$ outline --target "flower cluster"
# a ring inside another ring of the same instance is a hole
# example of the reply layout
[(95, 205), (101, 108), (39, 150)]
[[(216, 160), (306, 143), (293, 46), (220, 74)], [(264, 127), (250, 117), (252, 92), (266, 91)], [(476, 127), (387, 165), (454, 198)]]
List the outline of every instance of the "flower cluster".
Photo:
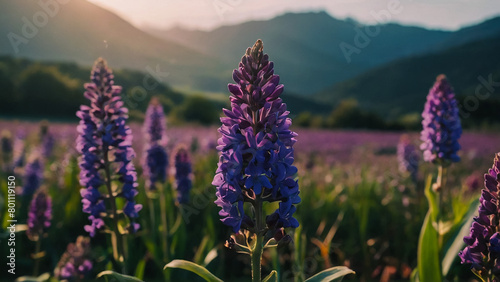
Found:
[[(79, 163), (80, 169), (80, 184), (86, 188), (81, 190), (83, 212), (90, 214), (89, 218), (91, 225), (85, 226), (85, 230), (92, 236), (105, 225), (102, 216), (107, 213), (103, 194), (98, 190), (102, 185), (106, 185), (109, 199), (114, 202), (114, 197), (123, 197), (126, 201), (122, 213), (130, 220), (129, 231), (134, 232), (140, 227), (135, 221), (142, 206), (135, 203), (134, 197), (138, 194), (136, 172), (132, 162), (134, 155), (132, 147), (132, 137), (131, 130), (126, 124), (128, 110), (124, 107), (120, 95), (121, 87), (114, 85), (112, 73), (102, 58), (96, 61), (91, 76), (92, 82), (85, 84), (86, 91), (85, 96), (90, 102), (90, 106), (81, 106), (76, 115), (81, 119), (77, 130), (79, 134), (77, 138), (77, 149), (81, 156)], [(111, 182), (115, 178), (122, 184), (121, 190), (111, 191)]]
[(177, 195), (177, 202), (181, 204), (186, 204), (189, 200), (189, 193), (191, 189), (192, 185), (190, 176), (192, 169), (188, 151), (185, 146), (180, 145), (176, 148), (174, 156), (175, 170), (175, 176)]
[(499, 184), (500, 178), (500, 153), (497, 153), (492, 167), (484, 177), (485, 181), (485, 188), (481, 191), (480, 206), (478, 210), (479, 215), (475, 217), (469, 235), (464, 237), (464, 241), (467, 245), (464, 250), (459, 253), (462, 263), (471, 264), (471, 268), (481, 277), (493, 274), (500, 280), (500, 234), (498, 230), (500, 216), (499, 211), (499, 196), (500, 188)]
[(52, 133), (48, 132), (43, 136), (42, 140), (41, 149), (42, 156), (45, 158), (49, 158), (52, 154), (53, 150), (55, 146), (55, 139)]
[(283, 90), (283, 85), (279, 85), (279, 76), (274, 74), (273, 63), (269, 61), (268, 55), (263, 53), (263, 42), (259, 39), (252, 48), (248, 48), (238, 67), (233, 73), (234, 84), (229, 84), (228, 88), (230, 92), (231, 110), (224, 109), (225, 117), (221, 118), (222, 126), (218, 129), (222, 135), (218, 142), (218, 149), (221, 153), (216, 174), (212, 183), (217, 189), (216, 194), (217, 198), (215, 202), (221, 209), (222, 222), (232, 228), (234, 232), (238, 232), (244, 223), (244, 228), (250, 229), (257, 223), (245, 215), (243, 207), (245, 202), (255, 203), (256, 200), (271, 202), (280, 201), (278, 209), (266, 218), (269, 230), (281, 233), (285, 227), (297, 228), (300, 223), (292, 216), (296, 209), (294, 205), (300, 202), (298, 183), (295, 179), (296, 167), (292, 165), (294, 160), (293, 149), (296, 134), (289, 129), (291, 123), (285, 103), (279, 97)]
[(33, 240), (37, 240), (40, 235), (44, 233), (51, 224), (52, 212), (52, 203), (51, 198), (44, 190), (39, 190), (33, 197), (30, 207), (28, 216), (27, 223), (28, 228), (26, 232), (28, 237)]
[(13, 147), (13, 164), (14, 168), (24, 167), (26, 156), (26, 148), (24, 140), (25, 136), (24, 132), (22, 131), (18, 131), (14, 140)]
[(403, 173), (408, 173), (411, 175), (412, 179), (416, 179), (418, 172), (419, 156), (415, 146), (411, 143), (410, 139), (407, 135), (403, 135), (400, 140), (397, 147), (397, 154), (399, 165), (399, 170)]
[(36, 151), (31, 157), (31, 160), (27, 164), (25, 170), (24, 179), (23, 183), (22, 194), (29, 197), (35, 193), (37, 189), (41, 186), (42, 182), (43, 174), (43, 164), (39, 155)]
[(54, 135), (50, 132), (49, 127), (49, 122), (45, 120), (40, 123), (40, 137), (41, 153), (44, 158), (49, 158), (51, 155), (55, 145), (55, 140)]
[(458, 162), (460, 159), (457, 153), (460, 148), (458, 141), (462, 133), (462, 130), (457, 103), (455, 99), (455, 95), (449, 83), (444, 75), (439, 75), (434, 85), (430, 90), (427, 99), (422, 115), (423, 119), (422, 123), (423, 127), (421, 134), (422, 143), (421, 148), (424, 152), (423, 156), (425, 161), (430, 162)]
[(90, 239), (86, 237), (80, 236), (76, 239), (76, 243), (71, 243), (67, 246), (67, 250), (62, 256), (55, 269), (54, 272), (55, 277), (61, 280), (73, 280), (82, 281), (85, 277), (91, 270), (93, 266), (90, 257)]
[(147, 110), (144, 125), (144, 131), (147, 137), (146, 145), (143, 163), (144, 171), (144, 175), (147, 181), (146, 185), (151, 191), (156, 189), (155, 183), (159, 182), (164, 183), (167, 177), (168, 155), (165, 148), (166, 142), (165, 132), (166, 124), (165, 117), (162, 106), (156, 98), (153, 98), (150, 103)]
[(1, 134), (1, 145), (0, 143), (1, 148), (2, 162), (3, 160), (4, 169), (6, 170), (10, 168), (12, 159), (13, 151), (13, 139), (11, 133), (8, 131), (4, 130)]
[(474, 173), (470, 175), (465, 179), (465, 187), (466, 187), (468, 192), (476, 192), (480, 190), (482, 185), (483, 179), (482, 175), (478, 173)]

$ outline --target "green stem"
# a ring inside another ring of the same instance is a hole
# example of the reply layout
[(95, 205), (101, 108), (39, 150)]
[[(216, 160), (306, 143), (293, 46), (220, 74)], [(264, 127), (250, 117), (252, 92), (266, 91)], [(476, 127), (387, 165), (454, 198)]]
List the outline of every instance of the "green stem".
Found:
[(157, 230), (155, 222), (155, 215), (154, 202), (152, 198), (148, 197), (149, 208), (150, 212), (150, 227), (152, 240), (156, 246), (157, 243), (156, 240), (156, 232)]
[(252, 267), (252, 282), (260, 282), (261, 280), (261, 259), (263, 251), (263, 236), (261, 235), (257, 235), (256, 244), (254, 250), (253, 250), (251, 255)]
[(122, 273), (126, 275), (126, 270), (124, 254), (124, 244), (121, 232), (120, 233), (119, 226), (118, 217), (116, 203), (116, 199), (113, 193), (111, 182), (110, 164), (108, 155), (108, 151), (106, 148), (104, 151), (104, 162), (106, 178), (106, 185), (109, 197), (111, 207), (113, 223), (113, 232), (112, 236), (113, 252), (114, 257), (117, 263), (122, 266)]
[(439, 217), (441, 217), (443, 213), (443, 183), (443, 175), (444, 169), (442, 165), (439, 165), (438, 168), (438, 176), (436, 182), (437, 186), (439, 187), (437, 191), (439, 195), (438, 201), (439, 211)]
[(40, 234), (37, 239), (36, 241), (35, 252), (35, 259), (34, 274), (32, 274), (36, 277), (38, 276), (39, 270), (40, 260), (41, 258), (39, 256), (41, 249), (41, 237), (42, 235)]
[(165, 185), (160, 185), (160, 190), (159, 188), (160, 195), (159, 197), (161, 214), (162, 226), (163, 239), (162, 242), (163, 254), (163, 258), (165, 263), (169, 261), (168, 244), (168, 235), (167, 214), (165, 200), (165, 192), (164, 194)]
[(262, 232), (263, 228), (262, 212), (262, 201), (258, 195), (255, 202), (255, 204), (256, 226), (256, 241), (253, 249), (251, 254), (252, 276), (252, 282), (261, 282), (261, 261), (263, 250), (263, 236)]
[[(438, 222), (439, 232), (439, 239), (438, 237), (439, 246), (443, 246), (443, 234), (441, 234), (441, 227), (440, 225), (444, 222), (445, 216), (444, 194), (446, 190), (445, 188), (446, 182), (446, 173), (447, 169), (441, 164), (438, 168), (438, 177), (436, 181), (436, 185), (440, 188), (437, 190), (438, 196), (438, 205), (439, 209), (437, 218)], [(448, 196), (449, 195), (449, 191), (447, 191)]]

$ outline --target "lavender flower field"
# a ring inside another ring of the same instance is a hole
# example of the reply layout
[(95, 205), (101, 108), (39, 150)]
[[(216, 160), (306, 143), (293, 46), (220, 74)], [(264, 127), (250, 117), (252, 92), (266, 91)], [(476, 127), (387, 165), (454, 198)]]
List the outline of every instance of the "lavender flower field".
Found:
[[(498, 92), (500, 75), (500, 17), (487, 18), (499, 12), (485, 3), (421, 4), (384, 0), (318, 3), (243, 1), (151, 1), (113, 3), (102, 0), (29, 0), (0, 4), (0, 51), (0, 247), (1, 281), (105, 281), (109, 282), (190, 281), (314, 282), (329, 281), (500, 282), (500, 125)], [(426, 13), (431, 9), (445, 18)]]
[[(418, 162), (417, 179), (412, 179), (410, 172), (402, 171), (398, 162), (397, 148), (401, 132), (353, 131), (333, 131), (296, 128), (295, 162), (302, 201), (297, 207), (296, 217), (299, 222), (307, 222), (293, 233), (291, 243), (264, 252), (263, 273), (268, 273), (278, 265), (282, 281), (293, 281), (300, 271), (303, 279), (333, 265), (346, 265), (356, 271), (356, 275), (346, 276), (345, 280), (386, 281), (408, 281), (417, 263), (418, 236), (427, 207), (423, 189), (426, 176), (434, 172), (433, 165)], [(16, 272), (30, 276), (48, 273), (55, 279), (63, 279), (61, 261), (68, 245), (73, 244), (78, 236), (90, 236), (84, 229), (88, 222), (81, 203), (78, 162), (78, 154), (75, 148), (76, 124), (66, 123), (51, 123), (48, 129), (55, 141), (53, 150), (34, 174), (29, 173), (40, 145), (40, 122), (0, 121), (0, 128), (13, 134), (11, 160), (24, 159), (23, 164), (11, 170), (8, 163), (3, 163), (3, 187), (7, 186), (7, 175), (16, 175), (18, 233), (16, 237)], [(169, 140), (164, 149), (172, 155), (180, 143), (190, 151), (192, 166), (192, 188), (184, 207), (176, 204), (176, 198), (185, 199), (177, 192), (175, 158), (170, 159), (165, 182), (165, 205), (168, 229), (168, 256), (173, 259), (184, 259), (205, 265), (216, 275), (228, 281), (238, 281), (250, 275), (249, 261), (223, 245), (232, 232), (224, 228), (218, 217), (215, 189), (211, 184), (217, 162), (216, 139), (218, 135), (215, 127), (169, 127), (165, 130)], [(147, 139), (139, 123), (131, 123), (138, 179), (137, 202), (143, 205), (138, 221), (142, 227), (127, 241), (128, 257), (128, 273), (146, 281), (198, 279), (182, 271), (162, 272), (162, 264), (166, 263), (161, 245), (163, 231), (161, 226), (162, 216), (158, 201), (158, 193), (151, 195), (142, 160)], [(491, 156), (500, 140), (500, 135), (469, 132), (465, 131), (460, 140), (462, 148), (459, 154), (463, 160), (450, 169), (449, 183), (452, 206), (462, 212), (464, 203), (472, 203), (477, 197), (482, 185), (470, 187), (467, 180), (470, 175), (483, 173), (491, 164)], [(97, 233), (88, 243), (85, 260), (81, 260), (83, 271), (70, 272), (72, 276), (85, 281), (94, 279), (98, 273), (113, 268), (111, 245), (105, 234)], [(42, 233), (35, 242), (29, 232), (33, 216), (28, 214), (33, 206), (22, 192), (29, 185), (35, 185), (32, 189), (48, 191), (52, 198), (52, 212), (45, 217), (47, 221)], [(451, 273), (455, 276), (473, 278), (468, 267), (461, 265), (457, 254)], [(7, 205), (1, 214), (5, 229), (8, 220)], [(419, 133), (407, 134), (417, 148)], [(7, 199), (6, 189), (2, 189), (5, 204)], [(300, 250), (304, 257), (293, 255)], [(9, 252), (4, 244), (2, 253)], [(32, 256), (43, 253), (37, 260)]]

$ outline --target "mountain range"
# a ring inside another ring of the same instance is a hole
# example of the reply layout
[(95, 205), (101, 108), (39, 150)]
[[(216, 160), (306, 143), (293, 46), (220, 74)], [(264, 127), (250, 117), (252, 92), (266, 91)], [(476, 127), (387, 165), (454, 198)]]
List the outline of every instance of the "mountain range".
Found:
[[(55, 1), (22, 0), (24, 1), (2, 1), (0, 9), (0, 33), (2, 37), (0, 41), (0, 55), (4, 55), (49, 61), (70, 61), (86, 66), (91, 66), (98, 57), (104, 56), (111, 66), (118, 68), (127, 68), (154, 73), (162, 80), (168, 83), (198, 89), (206, 89), (213, 79), (217, 80), (218, 71), (222, 67), (216, 60), (206, 55), (176, 43), (162, 40), (143, 32), (115, 14), (84, 0)], [(53, 3), (48, 8), (44, 8), (40, 3)]]
[[(230, 67), (236, 67), (235, 61), (255, 37), (263, 39), (266, 51), (276, 63), (276, 70), (289, 90), (300, 95), (309, 95), (320, 91), (329, 86), (357, 76), (369, 70), (405, 57), (443, 51), (453, 47), (500, 34), (500, 18), (495, 18), (477, 25), (464, 28), (454, 32), (449, 31), (431, 30), (418, 27), (389, 24), (366, 26), (352, 20), (341, 20), (333, 18), (325, 12), (312, 12), (296, 14), (289, 13), (266, 21), (253, 21), (231, 26), (225, 26), (209, 31), (189, 30), (177, 27), (165, 31), (150, 29), (150, 33), (160, 38), (187, 46), (200, 52), (217, 58)], [(350, 55), (348, 50), (355, 50)]]
[[(216, 57), (230, 68), (237, 67), (237, 61), (247, 47), (252, 45), (254, 40), (258, 38), (263, 40), (265, 50), (275, 63), (276, 73), (280, 74), (283, 82), (289, 90), (300, 95), (310, 95), (334, 83), (345, 80), (373, 67), (407, 55), (423, 52), (449, 36), (450, 32), (431, 30), (415, 27), (408, 27), (395, 24), (388, 24), (380, 27), (379, 35), (374, 37), (366, 35), (365, 29), (374, 27), (364, 27), (354, 21), (345, 21), (336, 19), (324, 12), (312, 12), (296, 14), (285, 14), (267, 21), (253, 21), (231, 26), (224, 26), (211, 31), (197, 31), (175, 28), (166, 31), (148, 30), (152, 34), (169, 41), (173, 41), (189, 47), (207, 55)], [(340, 47), (342, 43), (351, 45), (356, 49), (355, 39), (357, 35), (363, 33), (367, 47), (360, 48), (360, 54), (353, 54), (347, 59)]]
[[(232, 69), (236, 68), (246, 48), (260, 38), (264, 41), (264, 49), (275, 63), (275, 70), (286, 87), (287, 95), (303, 96), (298, 101), (310, 100), (333, 106), (343, 99), (356, 98), (361, 106), (382, 113), (388, 117), (397, 116), (410, 111), (420, 111), (427, 92), (437, 74), (446, 73), (459, 94), (468, 94), (477, 84), (478, 75), (497, 75), (500, 68), (497, 43), (500, 37), (500, 17), (454, 31), (434, 30), (391, 23), (368, 26), (350, 19), (342, 20), (334, 18), (325, 12), (287, 13), (269, 20), (252, 21), (229, 26), (224, 26), (208, 31), (191, 30), (179, 27), (166, 30), (148, 29), (141, 30), (113, 13), (84, 0), (73, 0), (59, 6), (52, 15), (35, 0), (4, 1), (0, 10), (0, 33), (4, 39), (0, 41), (0, 54), (46, 61), (70, 61), (89, 67), (97, 57), (104, 56), (112, 67), (138, 70), (148, 74), (156, 74), (159, 79), (179, 89), (227, 93), (226, 86), (230, 81)], [(30, 39), (22, 33), (32, 24), (37, 30)], [(12, 44), (12, 33), (25, 39), (22, 43)], [(45, 25), (33, 24), (40, 21), (41, 12), (48, 15)]]
[(373, 69), (355, 77), (336, 84), (315, 94), (314, 97), (325, 102), (335, 102), (347, 99), (357, 99), (361, 107), (381, 114), (386, 117), (391, 118), (397, 117), (409, 112), (421, 112), (429, 89), (439, 74), (446, 74), (457, 95), (465, 100), (470, 106), (463, 104), (459, 105), (462, 110), (477, 108), (475, 104), (490, 98), (499, 99), (500, 86), (500, 36), (494, 37), (468, 43), (439, 52), (428, 54), (403, 58)]

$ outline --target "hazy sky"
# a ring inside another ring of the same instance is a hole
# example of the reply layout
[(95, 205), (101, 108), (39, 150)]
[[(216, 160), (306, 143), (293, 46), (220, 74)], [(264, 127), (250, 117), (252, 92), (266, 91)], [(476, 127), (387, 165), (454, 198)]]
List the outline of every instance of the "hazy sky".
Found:
[(407, 24), (413, 24), (431, 28), (456, 29), (463, 26), (480, 22), (485, 19), (500, 15), (500, 0), (494, 0), (140, 0), (88, 0), (114, 11), (137, 26), (147, 26), (159, 28), (167, 28), (177, 25), (199, 29), (211, 29), (221, 25), (238, 23), (254, 19), (268, 19), (288, 11), (312, 11), (325, 10), (331, 15), (338, 18), (350, 17), (364, 23), (373, 23), (377, 21), (372, 14), (388, 12), (389, 5), (396, 5), (390, 14), (391, 21)]

